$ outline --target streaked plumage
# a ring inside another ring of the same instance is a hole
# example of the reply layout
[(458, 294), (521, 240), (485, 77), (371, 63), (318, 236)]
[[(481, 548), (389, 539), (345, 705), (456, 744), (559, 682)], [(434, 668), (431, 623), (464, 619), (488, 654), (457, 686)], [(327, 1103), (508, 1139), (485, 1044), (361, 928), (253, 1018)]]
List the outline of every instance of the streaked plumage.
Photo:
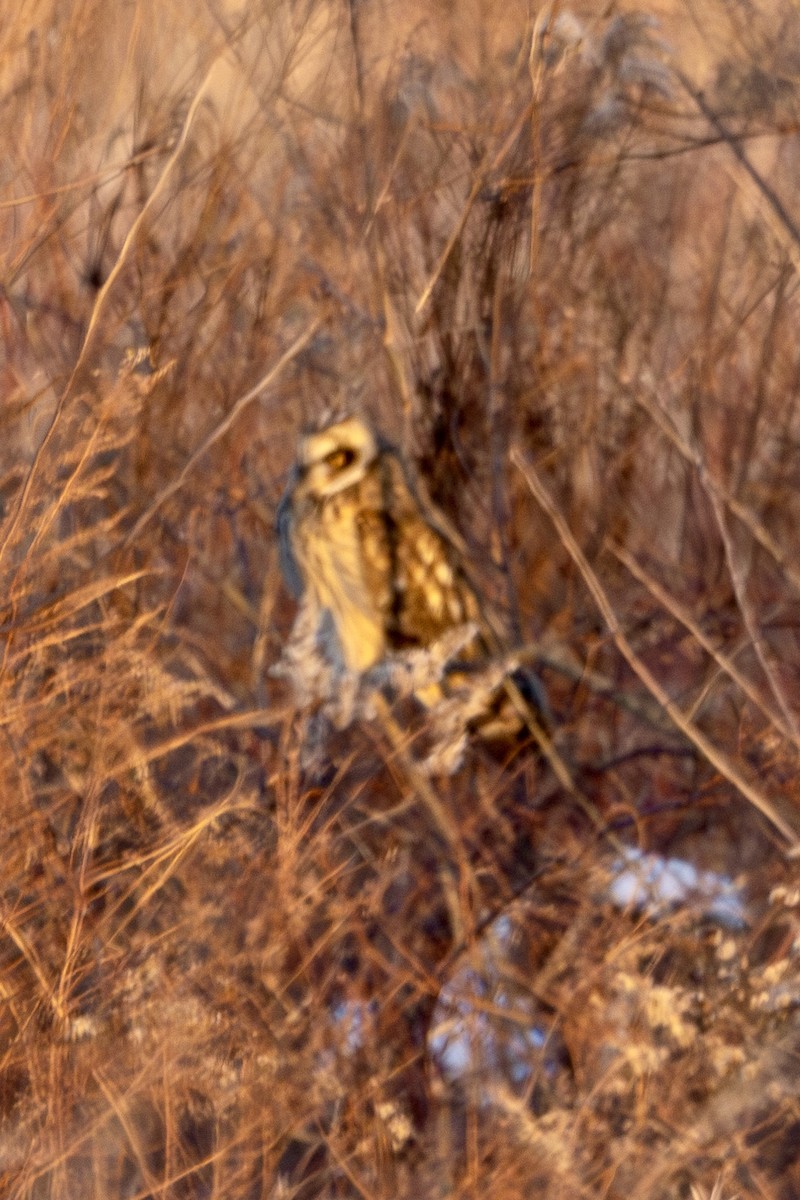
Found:
[[(489, 661), (495, 641), (484, 618), (477, 593), (468, 577), (456, 535), (450, 532), (444, 519), (421, 501), (398, 451), (377, 437), (365, 422), (352, 416), (301, 438), (297, 462), (278, 513), (283, 572), (295, 595), (304, 592), (321, 619), (329, 612), (345, 665), (353, 672), (364, 673), (392, 651), (430, 646), (453, 628), (473, 622), (480, 631), (462, 653), (461, 670), (448, 668), (447, 681), (463, 684), (465, 671)], [(428, 706), (442, 697), (442, 688), (429, 687), (416, 694)]]

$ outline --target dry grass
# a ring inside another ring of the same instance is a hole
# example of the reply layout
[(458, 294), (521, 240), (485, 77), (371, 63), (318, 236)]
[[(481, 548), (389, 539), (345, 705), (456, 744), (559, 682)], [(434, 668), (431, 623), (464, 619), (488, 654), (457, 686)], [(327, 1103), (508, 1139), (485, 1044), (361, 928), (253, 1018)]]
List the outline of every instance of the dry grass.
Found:
[[(0, 450), (2, 608), (0, 928), (0, 1194), (28, 1199), (521, 1197), (788, 1198), (800, 1195), (798, 883), (800, 708), (800, 409), (797, 4), (661, 3), (658, 28), (628, 6), (381, 3), (177, 3), (32, 0), (0, 18), (3, 441)], [(457, 775), (430, 779), (420, 773), (420, 716), (409, 701), (332, 731), (272, 673), (296, 614), (279, 578), (273, 518), (300, 426), (332, 406), (360, 409), (403, 446), (470, 545), (486, 594), (543, 676), (554, 714), (554, 744), (571, 782), (531, 743), (500, 757), (473, 746)], [(747, 917), (727, 928), (700, 895), (657, 910), (611, 897), (621, 845), (679, 858), (738, 880)]]

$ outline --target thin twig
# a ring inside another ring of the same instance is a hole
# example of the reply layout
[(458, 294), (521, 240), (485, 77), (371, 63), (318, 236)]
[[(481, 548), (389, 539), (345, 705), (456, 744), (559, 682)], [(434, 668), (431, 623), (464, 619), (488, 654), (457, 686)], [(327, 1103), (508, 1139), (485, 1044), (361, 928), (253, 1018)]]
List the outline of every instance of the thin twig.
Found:
[(707, 102), (704, 95), (677, 67), (673, 66), (675, 76), (722, 141), (726, 143), (761, 198), (766, 202), (770, 225), (786, 249), (795, 271), (800, 275), (800, 229), (775, 191), (752, 164), (743, 147), (740, 139), (728, 130), (722, 119)]
[(755, 687), (741, 672), (730, 657), (723, 651), (717, 649), (691, 615), (650, 576), (622, 546), (613, 542), (608, 544), (608, 549), (675, 619), (687, 629), (706, 653), (714, 659), (723, 674), (727, 675), (781, 734), (800, 749), (800, 738), (792, 727), (762, 699)]
[(523, 476), (531, 492), (553, 523), (565, 548), (578, 568), (590, 593), (603, 617), (618, 649), (633, 671), (662, 707), (676, 726), (695, 746), (706, 759), (756, 808), (764, 815), (789, 843), (787, 853), (791, 858), (800, 855), (800, 841), (797, 834), (781, 816), (767, 797), (744, 777), (732, 761), (686, 718), (655, 677), (636, 654), (625, 636), (612, 606), (603, 588), (561, 514), (531, 464), (518, 449), (514, 448), (511, 454), (512, 461)]
[(415, 307), (415, 315), (419, 315), (425, 307), (440, 276), (463, 230), (476, 199), (492, 172), (496, 170), (511, 149), (523, 125), (532, 112), (532, 102), (524, 107), (518, 115), (498, 152), (491, 161), (484, 160), (482, 167), (478, 170), (455, 227)]
[(55, 409), (47, 430), (37, 450), (16, 503), (14, 513), (8, 524), (6, 534), (0, 547), (0, 563), (17, 529), (35, 478), (57, 427), (66, 402), (85, 363), (113, 287), (120, 274), (143, 223), (163, 190), (186, 144), (196, 113), (205, 95), (216, 64), (215, 59), (197, 91), (187, 113), (179, 139), (156, 184), (128, 232), (115, 263), (99, 292), (89, 321), (83, 343), (69, 379)]
[(61, 1028), (63, 1028), (65, 1021), (65, 1011), (61, 1004), (57, 991), (53, 988), (49, 980), (45, 969), (35, 949), (20, 926), (16, 922), (9, 913), (0, 912), (0, 929), (4, 930), (28, 964), (38, 983), (42, 995), (46, 1000)]
[(761, 522), (719, 482), (711, 477), (700, 452), (692, 447), (676, 428), (671, 417), (648, 397), (633, 390), (632, 398), (651, 418), (684, 458), (696, 469), (699, 478), (705, 489), (719, 497), (726, 507), (748, 530), (756, 541), (770, 556), (780, 568), (795, 590), (800, 594), (800, 572), (793, 566), (788, 553), (781, 548)]
[(460, 831), (435, 792), (430, 782), (416, 767), (407, 752), (405, 736), (392, 715), (390, 705), (377, 690), (372, 698), (381, 724), (407, 777), (430, 814), (447, 848), (452, 854), (458, 869), (458, 874), (454, 874), (451, 862), (445, 863), (447, 875), (442, 881), (451, 921), (454, 945), (465, 944), (467, 940), (461, 899), (465, 887), (469, 890), (465, 896), (467, 911), (471, 914), (480, 900), (477, 881), (465, 851)]
[(665, 721), (662, 709), (647, 697), (627, 695), (612, 678), (587, 668), (583, 663), (569, 661), (565, 654), (550, 645), (544, 646), (538, 643), (531, 643), (514, 650), (514, 657), (517, 662), (546, 668), (603, 697), (661, 731), (672, 729), (671, 723)]
[(530, 705), (512, 679), (508, 676), (503, 682), (503, 686), (515, 709), (534, 739), (540, 751), (549, 764), (557, 780), (573, 801), (587, 816), (600, 834), (609, 842), (618, 853), (624, 854), (626, 850), (623, 844), (609, 828), (596, 806), (579, 789), (567, 764), (547, 732), (535, 717)]
[(787, 725), (792, 729), (794, 736), (793, 740), (797, 741), (797, 724), (786, 697), (780, 680), (767, 655), (767, 648), (757, 622), (747, 595), (746, 583), (739, 565), (729, 530), (723, 505), (719, 497), (713, 490), (706, 488), (719, 531), (737, 604), (752, 645), (774, 697), (778, 704)]
[(217, 441), (228, 431), (244, 409), (276, 380), (278, 376), (306, 345), (320, 326), (322, 318), (315, 318), (293, 342), (257, 384), (235, 402), (231, 409), (188, 459), (179, 473), (156, 497), (136, 522), (125, 540), (126, 546), (136, 539), (161, 506), (179, 490), (189, 475)]

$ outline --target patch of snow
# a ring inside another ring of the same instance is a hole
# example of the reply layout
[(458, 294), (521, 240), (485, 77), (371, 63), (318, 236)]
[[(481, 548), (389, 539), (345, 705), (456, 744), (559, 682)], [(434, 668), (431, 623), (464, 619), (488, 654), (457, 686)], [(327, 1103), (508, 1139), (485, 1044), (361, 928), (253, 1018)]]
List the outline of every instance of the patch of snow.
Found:
[(727, 877), (711, 871), (701, 870), (685, 860), (644, 853), (632, 847), (614, 862), (614, 878), (609, 888), (609, 895), (613, 903), (622, 908), (632, 908), (642, 911), (651, 917), (656, 917), (681, 904), (692, 903), (698, 905), (703, 916), (728, 928), (743, 929), (747, 926), (746, 909), (740, 890), (734, 882)]

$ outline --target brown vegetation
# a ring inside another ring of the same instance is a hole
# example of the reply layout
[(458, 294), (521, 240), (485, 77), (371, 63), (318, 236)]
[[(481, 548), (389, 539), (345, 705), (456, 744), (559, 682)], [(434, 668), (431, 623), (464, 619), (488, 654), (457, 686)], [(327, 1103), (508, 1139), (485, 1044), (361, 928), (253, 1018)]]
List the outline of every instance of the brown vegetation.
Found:
[[(30, 1200), (87, 1198), (478, 1197), (795, 1197), (800, 1194), (798, 787), (800, 681), (800, 352), (799, 323), (800, 17), (794, 2), (660, 4), (657, 25), (627, 4), (389, 4), (382, 0), (199, 4), (38, 0), (0, 17), (3, 437), (0, 464), (3, 669), (0, 878), (0, 1195)], [(499, 756), (474, 745), (457, 775), (423, 776), (409, 700), (337, 731), (295, 703), (276, 666), (296, 612), (280, 580), (273, 517), (301, 427), (330, 407), (361, 409), (407, 452), (469, 545), (485, 592), (545, 681), (558, 761), (530, 742)], [(685, 891), (667, 907), (612, 891), (634, 848), (736, 879), (738, 902), (725, 912)]]

